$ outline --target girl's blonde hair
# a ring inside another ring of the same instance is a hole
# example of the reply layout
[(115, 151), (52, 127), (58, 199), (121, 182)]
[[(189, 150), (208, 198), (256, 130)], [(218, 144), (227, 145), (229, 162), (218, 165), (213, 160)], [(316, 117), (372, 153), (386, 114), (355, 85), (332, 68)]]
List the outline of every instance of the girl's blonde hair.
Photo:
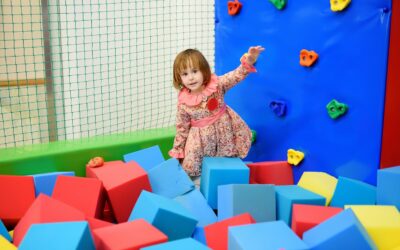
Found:
[(201, 52), (195, 49), (188, 49), (179, 53), (176, 57), (174, 62), (173, 71), (173, 84), (176, 89), (182, 89), (182, 81), (180, 75), (183, 71), (190, 67), (198, 69), (202, 72), (204, 80), (203, 84), (209, 82), (211, 78), (211, 70), (209, 64)]

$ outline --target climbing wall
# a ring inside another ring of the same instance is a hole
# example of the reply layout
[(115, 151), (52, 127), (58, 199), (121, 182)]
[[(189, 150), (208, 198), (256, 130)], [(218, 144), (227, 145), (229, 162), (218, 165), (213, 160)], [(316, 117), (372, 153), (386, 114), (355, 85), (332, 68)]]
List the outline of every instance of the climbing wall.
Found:
[[(261, 1), (241, 0), (242, 7), (238, 15), (229, 15), (228, 10), (228, 1), (216, 0), (216, 52), (215, 57), (216, 73), (220, 75), (238, 66), (240, 57), (252, 45), (263, 45), (266, 49), (256, 64), (258, 73), (252, 75), (229, 92), (226, 97), (226, 102), (240, 114), (257, 134), (257, 139), (247, 159), (253, 161), (286, 160), (288, 150), (293, 149), (304, 153), (305, 157), (294, 169), (296, 182), (304, 171), (323, 171), (336, 176), (344, 176), (368, 182), (372, 184), (376, 184), (376, 171), (379, 167), (382, 133), (391, 8), (391, 0), (354, 0), (341, 11), (332, 12), (330, 1), (289, 0), (281, 10), (268, 0)], [(300, 65), (300, 51), (304, 49), (315, 52), (319, 58), (309, 67)], [(338, 101), (336, 109), (347, 110), (342, 116), (329, 115), (327, 105), (333, 100)], [(286, 105), (285, 113), (277, 112), (280, 104)]]

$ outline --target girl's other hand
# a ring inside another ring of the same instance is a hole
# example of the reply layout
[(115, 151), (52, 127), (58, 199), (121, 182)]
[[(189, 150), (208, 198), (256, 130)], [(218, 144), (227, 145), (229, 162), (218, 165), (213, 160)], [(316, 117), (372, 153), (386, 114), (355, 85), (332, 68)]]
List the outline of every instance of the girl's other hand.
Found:
[(258, 57), (261, 52), (265, 50), (266, 49), (261, 46), (251, 46), (248, 51), (246, 60), (249, 65), (253, 65), (257, 60)]

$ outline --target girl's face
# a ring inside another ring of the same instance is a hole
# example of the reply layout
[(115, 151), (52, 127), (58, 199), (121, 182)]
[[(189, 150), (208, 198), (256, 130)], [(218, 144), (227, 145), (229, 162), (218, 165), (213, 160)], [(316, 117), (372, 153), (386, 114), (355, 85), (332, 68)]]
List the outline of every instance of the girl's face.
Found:
[(204, 78), (202, 72), (198, 69), (194, 67), (191, 66), (180, 72), (180, 77), (182, 81), (182, 84), (193, 93), (198, 93), (202, 91), (203, 89)]

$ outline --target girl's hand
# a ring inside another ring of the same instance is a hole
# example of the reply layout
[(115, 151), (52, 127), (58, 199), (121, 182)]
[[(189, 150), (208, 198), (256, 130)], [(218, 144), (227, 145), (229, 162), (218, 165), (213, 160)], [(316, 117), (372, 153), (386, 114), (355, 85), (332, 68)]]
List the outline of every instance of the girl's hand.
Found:
[(247, 53), (247, 55), (246, 60), (247, 64), (252, 65), (256, 62), (258, 57), (261, 52), (265, 50), (266, 49), (261, 46), (254, 46), (250, 47)]

